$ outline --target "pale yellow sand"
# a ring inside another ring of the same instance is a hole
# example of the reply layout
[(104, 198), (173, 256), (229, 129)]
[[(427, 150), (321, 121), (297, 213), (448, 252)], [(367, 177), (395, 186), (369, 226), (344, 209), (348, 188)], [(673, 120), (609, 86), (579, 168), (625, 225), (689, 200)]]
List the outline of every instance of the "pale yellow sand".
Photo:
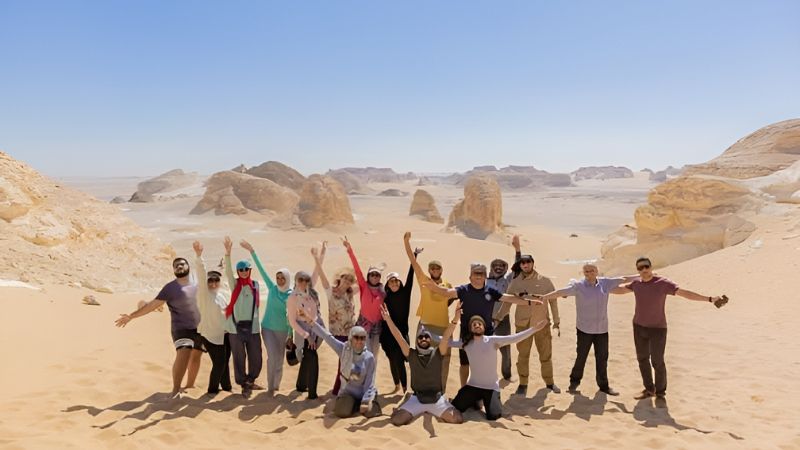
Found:
[[(511, 397), (517, 383), (503, 386), (505, 417), (491, 424), (475, 412), (468, 412), (466, 425), (446, 425), (426, 417), (399, 429), (388, 423), (388, 415), (402, 397), (381, 395), (385, 415), (374, 419), (334, 419), (329, 396), (314, 402), (292, 393), (297, 370), (286, 366), (281, 392), (274, 400), (259, 392), (247, 402), (238, 395), (222, 394), (211, 400), (203, 399), (210, 362), (204, 357), (197, 388), (180, 401), (159, 401), (171, 386), (170, 369), (173, 357), (167, 311), (136, 320), (123, 330), (112, 325), (119, 313), (131, 311), (142, 296), (94, 294), (102, 306), (83, 306), (80, 299), (91, 291), (48, 285), (42, 292), (21, 288), (0, 288), (1, 385), (0, 448), (157, 448), (180, 445), (186, 448), (241, 448), (255, 446), (303, 448), (388, 448), (406, 445), (422, 448), (516, 448), (526, 446), (557, 448), (800, 448), (800, 433), (794, 412), (800, 398), (796, 390), (800, 372), (800, 353), (796, 346), (798, 302), (796, 283), (800, 240), (796, 214), (783, 217), (764, 216), (755, 234), (740, 245), (659, 271), (684, 287), (711, 295), (726, 292), (733, 300), (724, 310), (674, 297), (668, 301), (669, 338), (667, 348), (669, 391), (666, 406), (631, 399), (642, 388), (631, 337), (632, 296), (613, 297), (610, 308), (610, 381), (623, 395), (609, 398), (597, 393), (590, 356), (580, 395), (554, 395), (542, 389), (535, 352), (532, 357), (531, 382), (527, 399)], [(555, 193), (510, 194), (505, 200), (505, 221), (523, 236), (523, 248), (536, 256), (538, 269), (560, 286), (577, 275), (579, 266), (558, 261), (597, 258), (601, 237), (629, 219), (636, 204), (586, 196), (576, 189), (567, 201)], [(455, 283), (465, 282), (469, 261), (513, 256), (504, 238), (482, 242), (440, 232), (441, 226), (406, 217), (410, 198), (364, 197), (351, 197), (358, 223), (346, 231), (363, 265), (386, 262), (389, 269), (405, 273), (407, 263), (401, 247), (403, 230), (412, 230), (415, 244), (426, 248), (420, 260), (441, 259), (445, 266), (445, 276)], [(177, 201), (162, 205), (134, 205), (133, 218), (149, 225), (182, 254), (189, 255), (191, 241), (198, 238), (207, 246), (209, 266), (221, 256), (223, 229), (252, 241), (271, 273), (283, 266), (311, 269), (309, 246), (326, 238), (332, 243), (326, 267), (330, 273), (347, 262), (334, 232), (281, 231), (231, 218), (185, 216), (192, 201)], [(563, 335), (553, 340), (556, 381), (565, 390), (574, 357), (574, 306), (570, 299), (560, 301)], [(326, 346), (321, 352), (320, 394), (330, 390), (337, 360)], [(450, 212), (438, 195), (455, 201), (459, 193), (448, 188), (427, 187), (437, 198), (443, 216)], [(380, 353), (378, 380), (381, 394), (391, 391), (391, 378)], [(458, 387), (455, 357), (447, 393), (453, 397)], [(235, 258), (245, 254), (237, 247)]]

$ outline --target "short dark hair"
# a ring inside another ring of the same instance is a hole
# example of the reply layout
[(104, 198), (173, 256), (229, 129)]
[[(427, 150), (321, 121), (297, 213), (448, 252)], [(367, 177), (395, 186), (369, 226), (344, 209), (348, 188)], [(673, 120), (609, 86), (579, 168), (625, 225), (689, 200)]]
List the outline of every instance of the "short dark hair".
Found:
[(651, 261), (648, 257), (642, 256), (643, 257), (639, 257), (636, 261), (636, 265), (638, 268), (638, 265), (642, 262), (646, 262), (650, 265), (652, 266), (652, 262)]
[(185, 262), (188, 267), (189, 263), (185, 258), (181, 257), (178, 257), (173, 260), (172, 264), (173, 268), (177, 262), (181, 261)]

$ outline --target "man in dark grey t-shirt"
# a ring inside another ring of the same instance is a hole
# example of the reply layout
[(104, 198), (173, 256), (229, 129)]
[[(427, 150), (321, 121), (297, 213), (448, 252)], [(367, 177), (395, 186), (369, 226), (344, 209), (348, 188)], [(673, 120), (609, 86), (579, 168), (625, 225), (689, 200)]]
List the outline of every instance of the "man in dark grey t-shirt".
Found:
[(187, 384), (185, 388), (192, 388), (198, 373), (202, 352), (201, 338), (197, 330), (200, 319), (200, 315), (196, 300), (197, 286), (189, 279), (190, 270), (188, 261), (183, 258), (176, 258), (173, 262), (174, 280), (166, 284), (155, 298), (130, 314), (122, 314), (115, 322), (117, 327), (125, 327), (131, 320), (145, 315), (157, 309), (166, 303), (171, 315), (171, 330), (172, 338), (176, 351), (176, 355), (172, 370), (173, 382), (172, 397), (178, 396), (182, 392), (181, 383), (188, 370)]

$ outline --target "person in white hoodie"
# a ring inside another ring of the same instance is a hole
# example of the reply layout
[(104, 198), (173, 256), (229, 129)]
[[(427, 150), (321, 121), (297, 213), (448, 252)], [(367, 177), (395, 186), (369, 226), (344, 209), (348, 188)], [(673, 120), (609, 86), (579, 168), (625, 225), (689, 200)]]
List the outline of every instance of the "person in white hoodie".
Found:
[[(207, 393), (211, 395), (217, 394), (221, 389), (230, 392), (232, 389), (229, 366), (231, 351), (228, 334), (224, 330), (225, 312), (230, 294), (221, 289), (222, 274), (217, 271), (206, 271), (202, 258), (203, 246), (199, 241), (195, 241), (192, 246), (196, 254), (195, 267), (198, 281), (197, 296), (198, 307), (201, 317), (198, 331), (201, 336), (204, 346), (212, 362)], [(206, 274), (206, 283), (201, 282), (203, 274)]]

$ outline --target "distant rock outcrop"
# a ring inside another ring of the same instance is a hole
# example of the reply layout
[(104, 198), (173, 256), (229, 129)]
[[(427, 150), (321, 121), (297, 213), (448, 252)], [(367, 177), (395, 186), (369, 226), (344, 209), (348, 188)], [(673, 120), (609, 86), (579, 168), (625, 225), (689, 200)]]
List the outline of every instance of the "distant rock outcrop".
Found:
[(0, 255), (0, 279), (42, 284), (72, 284), (104, 292), (152, 290), (159, 287), (171, 277), (171, 261), (175, 255), (173, 250), (121, 213), (119, 207), (100, 201), (81, 192), (60, 186), (28, 166), (0, 151)]
[(578, 181), (588, 179), (597, 179), (602, 180), (620, 178), (633, 178), (633, 171), (625, 167), (615, 166), (591, 166), (589, 167), (582, 167), (571, 173), (573, 180)]
[(173, 192), (176, 196), (180, 194), (179, 190), (195, 185), (199, 185), (200, 181), (199, 175), (193, 172), (187, 173), (180, 169), (175, 169), (138, 184), (137, 190), (131, 197), (129, 201), (143, 203), (148, 202), (152, 202), (156, 200), (156, 194), (160, 194), (165, 195)]
[(191, 212), (191, 214), (202, 214), (213, 209), (216, 214), (244, 214), (249, 210), (261, 213), (274, 213), (278, 215), (289, 216), (294, 212), (299, 200), (299, 195), (289, 188), (283, 187), (267, 179), (231, 171), (226, 171), (213, 174), (206, 183), (206, 191), (203, 197)]
[(670, 179), (651, 190), (647, 204), (638, 208), (634, 215), (635, 227), (626, 227), (610, 236), (601, 249), (602, 258), (601, 269), (608, 272), (623, 273), (631, 272), (636, 257), (647, 254), (658, 268), (673, 264), (737, 244), (748, 238), (755, 229), (752, 218), (771, 202), (788, 203), (800, 203), (800, 120), (790, 120), (767, 126), (739, 141), (709, 163), (690, 166), (682, 176)]
[(495, 179), (501, 188), (506, 189), (539, 189), (543, 187), (563, 187), (572, 185), (572, 177), (568, 174), (555, 174), (540, 170), (532, 166), (514, 166), (512, 165), (498, 170), (495, 166), (478, 166), (463, 174), (455, 174), (445, 178), (450, 182), (457, 184), (463, 184), (471, 177), (479, 175), (489, 176)]
[(125, 198), (120, 196), (116, 196), (109, 202), (112, 204), (119, 204), (126, 203), (127, 201)]
[(451, 228), (457, 228), (469, 237), (477, 239), (484, 239), (489, 235), (502, 229), (502, 198), (500, 186), (494, 177), (483, 175), (469, 177), (464, 184), (464, 198), (455, 205), (449, 217), (447, 226)]
[(318, 228), (333, 224), (350, 224), (354, 222), (348, 198), (342, 185), (333, 178), (315, 174), (307, 179), (301, 191), (298, 212), (298, 216), (301, 223), (308, 227)]
[(399, 174), (390, 168), (382, 168), (368, 167), (364, 168), (349, 167), (345, 168), (342, 168), (335, 171), (330, 171), (327, 175), (331, 172), (343, 171), (353, 175), (363, 183), (375, 182), (386, 183), (393, 183), (416, 178), (416, 177), (413, 173)]
[(658, 182), (664, 182), (668, 180), (666, 179), (673, 178), (679, 176), (684, 172), (684, 168), (676, 168), (672, 166), (668, 166), (666, 169), (656, 172), (650, 171), (649, 181)]
[(431, 194), (424, 190), (418, 189), (414, 194), (409, 213), (410, 216), (420, 216), (423, 220), (434, 223), (444, 223), (444, 219), (439, 212), (434, 199)]
[(765, 176), (788, 167), (800, 158), (800, 119), (792, 119), (766, 126), (741, 139), (728, 148), (723, 154), (706, 163), (702, 164), (687, 166), (686, 175), (702, 174), (720, 176), (738, 179), (744, 179)]
[(387, 189), (377, 194), (378, 196), (395, 197), (404, 197), (409, 195), (409, 193), (398, 189)]
[(330, 170), (326, 175), (338, 181), (344, 188), (347, 194), (364, 194), (366, 190), (361, 181), (354, 175), (346, 170), (338, 169), (336, 170)]
[(246, 171), (247, 174), (270, 180), (279, 185), (293, 190), (297, 192), (301, 190), (306, 178), (296, 170), (282, 163), (274, 161), (269, 161), (257, 166), (251, 168)]

